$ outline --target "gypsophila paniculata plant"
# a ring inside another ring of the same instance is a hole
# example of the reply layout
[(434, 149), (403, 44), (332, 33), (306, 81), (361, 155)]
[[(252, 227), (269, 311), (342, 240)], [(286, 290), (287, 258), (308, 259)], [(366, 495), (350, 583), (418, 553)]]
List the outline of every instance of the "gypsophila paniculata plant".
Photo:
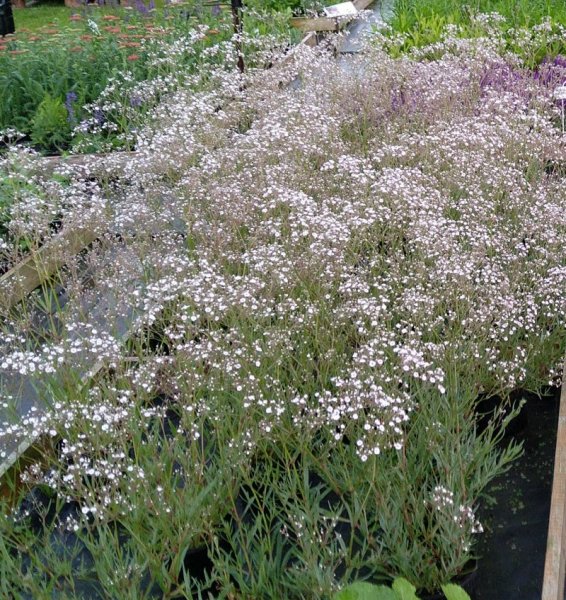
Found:
[[(0, 435), (2, 448), (29, 438), (44, 440), (45, 456), (25, 469), (18, 486), (44, 494), (34, 512), (17, 510), (2, 520), (0, 586), (24, 594), (44, 593), (52, 581), (73, 590), (73, 555), (62, 561), (44, 549), (53, 530), (71, 537), (104, 597), (137, 597), (328, 598), (350, 581), (366, 577), (377, 583), (399, 575), (430, 592), (463, 571), (482, 527), (476, 513), (487, 483), (507, 469), (521, 448), (503, 439), (506, 426), (519, 410), (507, 400), (512, 390), (558, 385), (565, 346), (565, 143), (552, 90), (565, 74), (561, 61), (548, 61), (534, 70), (493, 40), (447, 36), (443, 45), (396, 59), (379, 38), (365, 54), (335, 62), (324, 50), (301, 48), (293, 60), (266, 72), (259, 42), (257, 60), (245, 73), (208, 64), (204, 88), (180, 87), (163, 95), (135, 135), (138, 151), (119, 172), (107, 164), (105, 231), (87, 254), (68, 260), (57, 281), (67, 292), (64, 304), (46, 312), (46, 295), (36, 291), (19, 312), (2, 312), (4, 339), (0, 361), (5, 410)], [(24, 381), (37, 387), (43, 404), (18, 417), (17, 385)], [(498, 394), (504, 401), (481, 427), (476, 409), (478, 397)], [(210, 562), (199, 576), (191, 562), (194, 548), (205, 548)], [(72, 189), (81, 189), (81, 169), (61, 168)], [(17, 192), (48, 198), (50, 189), (39, 181)], [(63, 515), (44, 508), (54, 502), (67, 507)], [(104, 366), (95, 378), (88, 376), (95, 363)]]

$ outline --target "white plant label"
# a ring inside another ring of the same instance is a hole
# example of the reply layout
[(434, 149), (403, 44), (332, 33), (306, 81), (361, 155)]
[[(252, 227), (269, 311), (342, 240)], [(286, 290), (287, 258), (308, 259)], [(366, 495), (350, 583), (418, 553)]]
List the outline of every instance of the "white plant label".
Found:
[(558, 86), (554, 91), (554, 98), (560, 100), (566, 100), (566, 85), (561, 85), (563, 86)]
[(331, 17), (341, 17), (354, 16), (358, 14), (358, 11), (354, 5), (350, 0), (349, 2), (345, 2), (339, 3), (335, 5), (329, 6), (323, 9), (326, 16)]

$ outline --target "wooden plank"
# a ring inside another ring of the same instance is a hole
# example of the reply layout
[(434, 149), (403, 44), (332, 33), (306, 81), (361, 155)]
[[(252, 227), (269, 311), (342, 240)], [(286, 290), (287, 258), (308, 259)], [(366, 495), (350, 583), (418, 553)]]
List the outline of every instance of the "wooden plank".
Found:
[(0, 305), (9, 309), (22, 300), (31, 292), (50, 278), (64, 265), (69, 255), (75, 255), (95, 240), (97, 236), (95, 223), (88, 222), (78, 227), (62, 231), (38, 250), (32, 252), (18, 264), (0, 277)]
[[(290, 19), (290, 24), (301, 31), (308, 32), (324, 31), (335, 32), (339, 31), (357, 17), (343, 18), (319, 17), (310, 18), (304, 17), (295, 17)], [(373, 3), (376, 1), (374, 0), (354, 0), (353, 3), (357, 10), (360, 11), (364, 10)]]
[(300, 17), (295, 17), (290, 19), (290, 25), (304, 32), (311, 32), (322, 31), (337, 32), (347, 22), (351, 19), (340, 19), (325, 17), (306, 18)]
[(302, 46), (316, 47), (318, 43), (318, 37), (316, 32), (310, 32), (302, 38), (298, 45), (292, 48), (290, 52), (283, 57), (279, 62), (275, 63), (275, 67), (280, 67), (285, 65), (291, 62), (295, 59), (295, 55), (296, 49)]
[(369, 7), (369, 6), (375, 2), (375, 0), (353, 0), (353, 3), (357, 10), (360, 11), (364, 10)]
[(300, 43), (299, 45), (304, 45), (310, 47), (316, 47), (318, 43), (318, 40), (316, 32), (310, 32), (310, 33), (306, 35)]
[(542, 600), (564, 600), (564, 594), (566, 567), (566, 380), (566, 361), (564, 362), (563, 381), (560, 402), (555, 458), (551, 505), (545, 563), (543, 585)]
[(105, 171), (109, 168), (114, 169), (119, 172), (124, 168), (129, 161), (136, 157), (138, 153), (134, 151), (118, 151), (120, 152), (85, 154), (79, 154), (64, 156), (41, 157), (37, 159), (37, 164), (43, 174), (53, 172), (58, 168), (66, 166), (89, 168), (94, 174)]

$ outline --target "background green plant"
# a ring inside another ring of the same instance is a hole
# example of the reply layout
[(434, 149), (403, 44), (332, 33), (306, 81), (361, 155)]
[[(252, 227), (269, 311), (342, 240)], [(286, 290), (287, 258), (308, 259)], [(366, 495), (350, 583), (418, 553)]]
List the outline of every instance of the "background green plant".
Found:
[[(30, 35), (26, 33), (7, 39), (0, 53), (0, 93), (3, 100), (0, 106), (0, 131), (12, 127), (31, 138), (32, 143), (43, 153), (70, 149), (73, 127), (90, 116), (85, 106), (96, 102), (111, 80), (127, 72), (130, 85), (173, 74), (180, 79), (201, 68), (200, 52), (207, 47), (230, 38), (233, 32), (231, 14), (226, 8), (217, 14), (199, 0), (177, 7), (167, 6), (144, 13), (112, 8), (99, 12), (89, 7), (74, 11), (82, 20), (44, 27)], [(147, 25), (161, 28), (160, 37), (165, 43), (184, 38), (197, 27), (208, 26), (214, 33), (195, 45), (196, 52), (178, 56), (174, 64), (152, 64), (152, 54), (159, 51), (159, 41), (139, 48), (131, 41), (148, 36)], [(286, 13), (253, 2), (244, 21), (245, 31), (254, 36), (276, 34), (291, 40), (296, 36), (289, 28)], [(132, 122), (130, 111), (127, 118), (117, 116), (112, 129), (105, 132), (103, 138), (126, 134), (138, 124)], [(91, 143), (84, 146), (87, 151), (96, 150), (101, 140), (94, 136)], [(87, 23), (88, 19), (97, 23), (100, 34), (93, 32)], [(122, 90), (121, 100), (129, 105), (126, 90)], [(107, 30), (117, 26), (121, 28), (120, 34)], [(116, 21), (103, 21), (106, 16), (116, 17)], [(149, 106), (142, 106), (138, 112), (143, 113)], [(69, 106), (69, 93), (74, 97)], [(123, 142), (109, 145), (125, 146)], [(67, 115), (68, 108), (72, 108), (72, 114)]]
[(37, 109), (33, 117), (31, 125), (31, 139), (34, 145), (43, 148), (47, 151), (59, 151), (64, 150), (68, 142), (71, 132), (67, 111), (60, 97), (54, 98), (46, 94)]
[(460, 24), (469, 24), (470, 15), (476, 13), (487, 13), (496, 12), (505, 17), (510, 27), (531, 26), (535, 25), (548, 16), (556, 22), (566, 22), (566, 5), (560, 0), (472, 0), (468, 2), (462, 2), (458, 0), (396, 0), (394, 7), (393, 27), (401, 31), (406, 31), (415, 27), (420, 23), (432, 18), (443, 18), (447, 23)]
[(476, 0), (464, 3), (457, 0), (396, 0), (390, 24), (394, 32), (403, 34), (397, 46), (394, 46), (394, 53), (408, 51), (412, 48), (419, 48), (442, 41), (445, 36), (446, 25), (455, 26), (457, 35), (463, 38), (469, 38), (489, 35), (489, 29), (494, 27), (505, 34), (510, 50), (526, 58), (529, 66), (533, 67), (547, 56), (554, 56), (565, 50), (564, 39), (559, 42), (541, 39), (536, 48), (531, 48), (524, 39), (516, 40), (517, 29), (538, 26), (548, 20), (548, 25), (541, 26), (548, 31), (548, 38), (553, 33), (560, 35), (560, 26), (566, 22), (566, 5), (558, 0)]

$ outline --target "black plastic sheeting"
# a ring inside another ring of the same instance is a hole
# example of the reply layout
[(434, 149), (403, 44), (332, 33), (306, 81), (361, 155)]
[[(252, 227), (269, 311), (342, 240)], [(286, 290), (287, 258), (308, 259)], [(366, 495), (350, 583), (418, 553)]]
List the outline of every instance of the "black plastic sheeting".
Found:
[(517, 420), (513, 438), (524, 443), (524, 454), (513, 466), (511, 470), (493, 482), (487, 492), (494, 497), (496, 504), (482, 507), (479, 517), (486, 530), (477, 547), (478, 567), (471, 592), (472, 600), (540, 600), (541, 596), (549, 517), (560, 394), (560, 388), (552, 388), (550, 396), (541, 398), (525, 395), (527, 402)]

